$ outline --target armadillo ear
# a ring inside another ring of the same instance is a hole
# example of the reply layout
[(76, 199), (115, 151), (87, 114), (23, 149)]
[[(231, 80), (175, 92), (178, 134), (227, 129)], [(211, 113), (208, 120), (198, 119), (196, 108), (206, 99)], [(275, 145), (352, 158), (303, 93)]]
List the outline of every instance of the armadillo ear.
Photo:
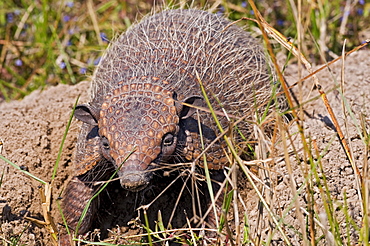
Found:
[(204, 105), (203, 98), (199, 96), (190, 96), (184, 100), (184, 103), (191, 104), (189, 105), (196, 106), (194, 107), (192, 107), (185, 105), (181, 104), (182, 106), (182, 108), (180, 114), (180, 119), (185, 119), (191, 116), (196, 112), (196, 108), (194, 108), (197, 106), (204, 107)]
[(83, 105), (77, 105), (75, 109), (74, 116), (79, 120), (83, 122), (91, 125), (96, 126), (98, 125), (99, 114), (99, 110), (96, 108), (90, 105), (86, 104), (81, 104)]

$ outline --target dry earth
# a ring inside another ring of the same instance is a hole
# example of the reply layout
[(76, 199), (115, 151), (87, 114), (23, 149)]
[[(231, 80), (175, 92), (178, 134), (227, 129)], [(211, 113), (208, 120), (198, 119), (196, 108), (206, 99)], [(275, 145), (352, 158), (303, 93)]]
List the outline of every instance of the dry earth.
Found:
[[(21, 101), (4, 102), (0, 103), (0, 137), (3, 141), (2, 155), (41, 179), (50, 182), (59, 147), (74, 103), (78, 95), (81, 95), (80, 102), (86, 102), (88, 98), (87, 93), (89, 86), (88, 82), (82, 82), (73, 86), (61, 85), (34, 92)], [(4, 162), (0, 160), (0, 174), (2, 178), (0, 190), (0, 240), (9, 240), (20, 237), (19, 245), (52, 245), (47, 231), (24, 219), (25, 215), (42, 220), (42, 209), (38, 188), (40, 184)], [(311, 137), (310, 143), (315, 139), (319, 150), (323, 156), (322, 161), (332, 196), (337, 199), (337, 205), (343, 202), (343, 191), (347, 192), (350, 213), (356, 224), (361, 225), (361, 209), (353, 170), (347, 159), (334, 130), (328, 114), (320, 98), (305, 104), (305, 113), (304, 127), (306, 135)], [(370, 110), (370, 50), (362, 50), (351, 55), (346, 59), (345, 70), (345, 97), (352, 110), (355, 119), (349, 118), (348, 135), (355, 161), (361, 170), (365, 157), (369, 160), (369, 156), (364, 156), (365, 147), (354, 124), (355, 120), (359, 124), (361, 115), (365, 119), (369, 132)], [(270, 167), (271, 171), (272, 191), (269, 200), (275, 213), (280, 214), (287, 212), (284, 222), (294, 226), (286, 231), (293, 245), (301, 245), (296, 232), (300, 231), (294, 208), (288, 209), (292, 202), (289, 177), (285, 162), (279, 159), (276, 165)], [(54, 187), (53, 200), (56, 200), (73, 174), (72, 164), (74, 148), (80, 123), (73, 119), (64, 147)], [(240, 192), (245, 200), (252, 232), (256, 229), (258, 218), (257, 197), (245, 180), (241, 180), (241, 184), (247, 184)], [(303, 164), (299, 135), (293, 135), (296, 148), (300, 151), (299, 155), (291, 157), (294, 178), (298, 188), (305, 182), (302, 174)], [(318, 74), (319, 80), (325, 91), (329, 91), (335, 86), (333, 81), (340, 82), (340, 63), (331, 67), (331, 73), (326, 69)], [(344, 129), (344, 119), (342, 111), (341, 96), (336, 89), (328, 93), (329, 100), (342, 127)], [(317, 96), (319, 92), (312, 90), (312, 81), (304, 82), (303, 101), (307, 101)], [(298, 80), (297, 66), (292, 65), (287, 68), (285, 74), (290, 84)], [(60, 223), (60, 217), (55, 201), (52, 205), (53, 217)], [(262, 226), (265, 236), (271, 231), (266, 219), (262, 219)], [(315, 197), (318, 211), (323, 212), (320, 205), (322, 202), (315, 187)], [(275, 234), (276, 244), (281, 243), (280, 234)], [(304, 192), (299, 196), (303, 208), (304, 201)], [(294, 125), (289, 130), (292, 135), (297, 130)], [(355, 240), (359, 236), (353, 233), (351, 238)], [(325, 216), (322, 216), (322, 223), (325, 224)], [(340, 220), (345, 219), (339, 215)]]

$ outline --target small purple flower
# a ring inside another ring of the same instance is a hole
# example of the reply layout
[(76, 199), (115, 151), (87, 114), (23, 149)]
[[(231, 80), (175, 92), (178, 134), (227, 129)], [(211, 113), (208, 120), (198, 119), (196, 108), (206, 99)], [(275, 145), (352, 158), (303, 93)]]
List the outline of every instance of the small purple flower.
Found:
[(7, 13), (6, 16), (8, 24), (9, 23), (13, 23), (14, 19), (14, 13)]
[(277, 20), (277, 25), (279, 26), (283, 26), (284, 24), (284, 20), (280, 19)]
[(101, 57), (97, 57), (99, 58), (95, 59), (93, 64), (96, 65), (98, 65), (100, 61)]
[(69, 15), (65, 15), (64, 17), (63, 15), (63, 21), (66, 22), (70, 21), (71, 17)]
[(74, 5), (75, 4), (71, 1), (70, 1), (66, 3), (66, 6), (72, 8)]
[(363, 9), (359, 8), (357, 10), (357, 14), (359, 15), (363, 15)]
[(80, 68), (80, 72), (79, 70), (80, 74), (86, 74), (87, 70), (87, 68), (84, 67)]
[(250, 14), (253, 15), (254, 15), (254, 11), (252, 10), (250, 10)]
[(226, 9), (222, 6), (220, 6), (219, 11), (218, 10), (217, 15), (221, 16), (222, 15), (224, 14), (225, 10)]
[(25, 31), (21, 31), (20, 36), (21, 37), (25, 38), (27, 36), (27, 32)]
[(101, 39), (105, 42), (109, 42), (109, 41), (105, 33), (103, 32), (101, 32), (100, 35)]
[(15, 65), (18, 66), (22, 66), (23, 64), (22, 60), (21, 59), (17, 59), (16, 61), (15, 59)]
[(248, 2), (244, 1), (241, 3), (241, 7), (246, 8), (247, 7), (247, 3)]
[(61, 69), (65, 69), (66, 67), (66, 66), (65, 62), (61, 62), (59, 65), (59, 66)]
[(365, 0), (359, 0), (359, 2), (362, 6), (363, 5), (365, 4)]
[(65, 45), (70, 46), (72, 45), (72, 44), (71, 40), (68, 40), (67, 44)]

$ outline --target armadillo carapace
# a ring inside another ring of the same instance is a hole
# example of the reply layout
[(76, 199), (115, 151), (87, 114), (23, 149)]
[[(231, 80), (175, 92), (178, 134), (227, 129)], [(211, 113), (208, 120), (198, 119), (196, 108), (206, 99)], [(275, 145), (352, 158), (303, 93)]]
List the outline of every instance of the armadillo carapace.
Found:
[[(257, 106), (269, 99), (270, 92), (270, 78), (268, 64), (260, 44), (245, 31), (221, 17), (199, 10), (182, 10), (178, 9), (165, 11), (146, 18), (113, 41), (101, 61), (94, 74), (92, 82), (91, 101), (76, 108), (75, 115), (83, 124), (77, 146), (75, 179), (67, 188), (64, 205), (68, 222), (73, 228), (83, 205), (77, 202), (91, 197), (92, 189), (75, 187), (87, 180), (98, 180), (102, 177), (89, 174), (94, 168), (103, 169), (110, 164), (118, 168), (118, 175), (122, 187), (132, 191), (142, 190), (150, 183), (153, 173), (175, 163), (193, 162), (202, 151), (201, 135), (206, 148), (220, 133), (210, 113), (183, 105), (185, 103), (196, 106), (207, 107), (199, 85), (198, 75), (204, 86), (214, 110), (222, 112), (222, 108), (231, 115), (241, 117), (247, 114), (253, 115)], [(222, 169), (227, 162), (224, 145), (221, 140), (210, 148), (206, 155), (209, 169)], [(88, 226), (90, 218), (88, 214), (84, 223), (80, 229), (82, 233)], [(248, 127), (245, 122), (237, 127), (246, 135)], [(228, 125), (226, 118), (220, 115), (219, 119), (225, 129)], [(68, 216), (68, 211), (74, 211), (72, 216)], [(203, 165), (203, 159), (197, 163)]]

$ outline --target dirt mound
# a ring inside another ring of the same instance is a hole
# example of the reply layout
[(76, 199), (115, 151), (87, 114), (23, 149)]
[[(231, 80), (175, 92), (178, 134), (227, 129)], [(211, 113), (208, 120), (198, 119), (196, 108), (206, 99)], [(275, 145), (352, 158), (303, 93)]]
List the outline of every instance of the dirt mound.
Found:
[[(41, 91), (35, 91), (21, 101), (15, 101), (0, 104), (0, 137), (3, 141), (3, 148), (2, 155), (31, 173), (45, 181), (50, 182), (61, 142), (74, 104), (79, 94), (81, 102), (86, 102), (88, 98), (87, 93), (90, 87), (88, 82), (82, 82), (75, 86), (60, 85)], [(51, 245), (47, 233), (23, 218), (28, 216), (43, 220), (41, 202), (38, 188), (41, 184), (28, 177), (2, 161), (0, 161), (0, 171), (3, 176), (0, 192), (0, 206), (2, 211), (0, 236), (8, 240), (20, 237), (20, 242), (29, 245)], [(60, 160), (58, 172), (55, 182), (54, 199), (58, 197), (65, 185), (72, 172), (72, 155), (75, 146), (80, 125), (77, 121), (73, 120), (64, 146), (64, 150)], [(54, 207), (52, 211), (56, 212), (58, 208)]]

